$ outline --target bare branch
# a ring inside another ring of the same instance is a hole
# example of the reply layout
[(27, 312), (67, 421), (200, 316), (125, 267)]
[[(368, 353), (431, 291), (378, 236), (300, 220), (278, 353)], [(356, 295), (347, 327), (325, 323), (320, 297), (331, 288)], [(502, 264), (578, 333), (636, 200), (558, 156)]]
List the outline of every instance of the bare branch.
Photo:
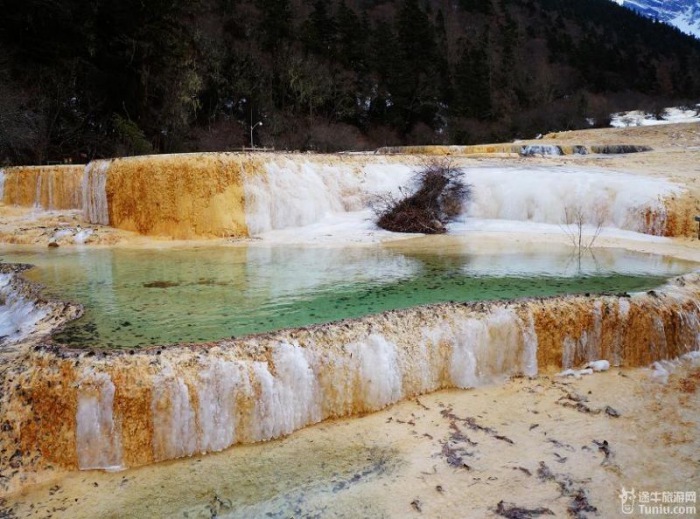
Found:
[(412, 194), (408, 194), (408, 190), (400, 190), (402, 197), (397, 199), (389, 193), (377, 197), (371, 205), (377, 217), (377, 224), (382, 228), (396, 232), (411, 232), (433, 234), (446, 233), (446, 224), (462, 213), (465, 202), (469, 200), (471, 193), (471, 186), (463, 182), (463, 171), (452, 167), (448, 160), (436, 160), (425, 165), (415, 176), (414, 181), (420, 187)]

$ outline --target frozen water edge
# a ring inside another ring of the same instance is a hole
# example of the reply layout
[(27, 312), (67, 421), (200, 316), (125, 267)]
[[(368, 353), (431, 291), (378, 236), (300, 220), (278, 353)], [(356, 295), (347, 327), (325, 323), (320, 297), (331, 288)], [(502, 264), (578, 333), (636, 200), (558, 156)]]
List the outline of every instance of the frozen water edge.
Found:
[(346, 246), (356, 244), (370, 244), (393, 240), (397, 240), (422, 236), (421, 234), (404, 234), (387, 231), (380, 228), (374, 223), (374, 213), (369, 209), (359, 211), (335, 213), (328, 213), (319, 221), (305, 226), (267, 231), (256, 236), (260, 241), (271, 244), (328, 245)]
[[(356, 244), (362, 245), (407, 239), (423, 236), (422, 234), (398, 233), (383, 230), (374, 223), (374, 215), (371, 210), (367, 210), (343, 213), (329, 213), (321, 221), (302, 227), (275, 230), (262, 233), (255, 237), (261, 242), (267, 244), (328, 245), (345, 246)], [(505, 234), (516, 234), (521, 238), (529, 236), (534, 241), (545, 235), (560, 237), (568, 244), (567, 226), (561, 225), (526, 221), (472, 218), (463, 218), (448, 225), (448, 234), (453, 236), (490, 235), (501, 238)], [(669, 244), (672, 239), (611, 227), (601, 228), (598, 239), (613, 239), (662, 244)], [(597, 233), (596, 227), (589, 225), (583, 225), (582, 230), (586, 244)], [(569, 230), (573, 231), (575, 227), (571, 226)]]
[[(666, 232), (667, 216), (664, 198), (680, 195), (686, 190), (680, 185), (661, 178), (649, 179), (621, 172), (602, 172), (593, 168), (508, 167), (481, 166), (477, 167), (463, 167), (466, 182), (472, 186), (472, 195), (457, 222), (449, 225), (449, 234), (462, 234), (473, 231), (530, 233), (566, 235), (578, 230), (576, 225), (563, 226), (569, 214), (569, 220), (582, 221), (584, 236), (594, 236), (599, 225), (603, 228), (603, 237), (637, 239), (641, 234), (662, 235)], [(272, 169), (263, 175), (246, 180), (246, 198), (251, 200), (246, 207), (246, 219), (249, 230), (255, 238), (272, 243), (295, 244), (365, 244), (416, 236), (389, 232), (379, 229), (374, 222), (376, 217), (371, 208), (372, 199), (382, 192), (398, 196), (406, 186), (410, 186), (414, 169), (407, 167), (372, 165), (354, 172), (342, 167), (323, 170), (319, 165), (290, 163), (282, 170)], [(296, 186), (296, 196), (287, 196), (290, 181)]]
[(36, 301), (25, 297), (17, 288), (14, 273), (0, 273), (0, 347), (17, 343), (29, 336), (35, 330), (38, 323), (48, 315), (49, 311), (46, 307), (41, 308), (36, 305)]

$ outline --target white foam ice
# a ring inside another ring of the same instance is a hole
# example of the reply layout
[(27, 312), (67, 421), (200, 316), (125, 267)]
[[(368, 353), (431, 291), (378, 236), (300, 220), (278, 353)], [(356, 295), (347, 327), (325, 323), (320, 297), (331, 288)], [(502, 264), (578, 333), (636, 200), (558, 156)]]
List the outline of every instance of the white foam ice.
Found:
[(584, 367), (592, 369), (595, 372), (600, 372), (609, 370), (610, 366), (610, 362), (607, 360), (598, 360), (594, 361), (591, 361)]
[(49, 311), (46, 307), (37, 306), (36, 301), (22, 295), (18, 292), (14, 282), (14, 273), (0, 273), (0, 346), (12, 344), (20, 341), (27, 337), (35, 330), (38, 323), (48, 315)]
[(76, 416), (76, 443), (79, 468), (83, 470), (96, 469), (119, 470), (122, 466), (121, 432), (113, 419), (113, 408), (115, 387), (108, 374), (89, 371), (83, 374), (78, 383), (77, 407)]
[[(571, 167), (489, 166), (485, 167), (464, 167), (465, 179), (472, 187), (472, 197), (459, 221), (449, 227), (450, 232), (464, 232), (476, 225), (494, 225), (473, 222), (527, 222), (529, 232), (541, 224), (556, 226), (549, 229), (560, 235), (563, 231), (562, 226), (575, 225), (580, 220), (587, 235), (595, 234), (599, 227), (629, 231), (662, 234), (665, 218), (664, 198), (682, 192), (682, 187), (664, 179), (649, 178), (623, 173)], [(313, 162), (287, 160), (280, 162), (270, 162), (264, 173), (245, 177), (246, 219), (249, 231), (270, 241), (293, 243), (331, 243), (341, 239), (356, 242), (379, 241), (397, 235), (379, 230), (373, 222), (374, 216), (370, 208), (371, 202), (379, 193), (390, 193), (397, 197), (405, 190), (416, 189), (411, 180), (417, 168), (405, 165), (375, 164), (352, 168), (352, 164), (327, 166)], [(648, 228), (643, 219), (644, 214), (654, 216), (654, 222)], [(575, 223), (567, 218), (567, 214), (576, 213)]]
[(92, 229), (80, 229), (76, 231), (76, 232), (73, 238), (74, 244), (85, 244), (86, 242), (94, 232)]
[(57, 241), (65, 237), (69, 236), (73, 237), (74, 230), (72, 229), (60, 229), (53, 234), (52, 239), (52, 240)]
[(593, 374), (594, 370), (591, 368), (587, 368), (579, 370), (576, 370), (569, 368), (557, 374), (557, 376), (562, 377), (573, 377), (579, 380), (583, 376)]
[(94, 234), (94, 230), (89, 228), (85, 229), (79, 226), (76, 228), (66, 228), (60, 229), (54, 232), (50, 239), (51, 242), (57, 242), (69, 236), (74, 243), (80, 245), (85, 244), (90, 237)]
[(97, 224), (109, 225), (109, 209), (107, 199), (106, 189), (108, 172), (111, 160), (96, 160), (90, 162), (85, 166), (82, 183), (83, 209), (86, 221)]
[(700, 366), (700, 350), (696, 350), (687, 353), (675, 359), (657, 361), (652, 364), (649, 369), (649, 377), (654, 381), (664, 384), (668, 383), (668, 379), (675, 371), (684, 366), (695, 368)]
[(6, 178), (6, 174), (4, 169), (0, 167), (0, 203), (3, 203), (4, 197), (4, 187)]
[(347, 350), (359, 365), (359, 375), (363, 401), (369, 410), (376, 410), (382, 408), (401, 399), (403, 394), (401, 370), (399, 366), (397, 349), (396, 344), (380, 334), (374, 333), (368, 336), (366, 340), (360, 343), (353, 343), (347, 346)]

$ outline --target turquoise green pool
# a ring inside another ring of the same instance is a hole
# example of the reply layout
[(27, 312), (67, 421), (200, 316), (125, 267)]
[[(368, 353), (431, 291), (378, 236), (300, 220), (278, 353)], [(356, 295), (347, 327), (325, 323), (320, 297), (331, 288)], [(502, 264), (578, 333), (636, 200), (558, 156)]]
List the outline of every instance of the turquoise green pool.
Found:
[(409, 248), (394, 249), (381, 246), (339, 248), (252, 245), (179, 249), (30, 249), (11, 246), (0, 246), (1, 261), (30, 263), (37, 266), (27, 276), (43, 284), (48, 297), (79, 302), (85, 306), (86, 314), (54, 337), (59, 342), (76, 347), (135, 348), (174, 343), (211, 341), (224, 338), (361, 316), (386, 310), (438, 302), (490, 300), (575, 293), (625, 292), (650, 289), (663, 283), (668, 277), (693, 271), (698, 264), (665, 257), (610, 248), (578, 257), (569, 247), (540, 246), (496, 252), (476, 252), (470, 248), (406, 252)]

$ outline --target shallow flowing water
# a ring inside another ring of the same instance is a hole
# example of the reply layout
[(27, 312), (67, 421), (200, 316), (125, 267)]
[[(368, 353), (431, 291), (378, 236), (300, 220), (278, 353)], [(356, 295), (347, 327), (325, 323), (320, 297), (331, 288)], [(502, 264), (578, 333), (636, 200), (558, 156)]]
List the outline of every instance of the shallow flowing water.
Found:
[(30, 263), (37, 266), (26, 275), (44, 285), (48, 297), (83, 303), (87, 313), (55, 337), (60, 342), (79, 347), (136, 348), (160, 344), (210, 341), (229, 337), (350, 318), (393, 309), (447, 301), (474, 301), (589, 292), (593, 293), (647, 290), (660, 284), (665, 278), (694, 270), (696, 263), (618, 249), (606, 249), (578, 256), (571, 247), (546, 245), (510, 246), (506, 251), (481, 250), (465, 241), (462, 247), (439, 248), (439, 240), (433, 250), (377, 246), (355, 247), (286, 247), (260, 245), (177, 249), (77, 249), (39, 250), (4, 246), (0, 252), (3, 261)]

